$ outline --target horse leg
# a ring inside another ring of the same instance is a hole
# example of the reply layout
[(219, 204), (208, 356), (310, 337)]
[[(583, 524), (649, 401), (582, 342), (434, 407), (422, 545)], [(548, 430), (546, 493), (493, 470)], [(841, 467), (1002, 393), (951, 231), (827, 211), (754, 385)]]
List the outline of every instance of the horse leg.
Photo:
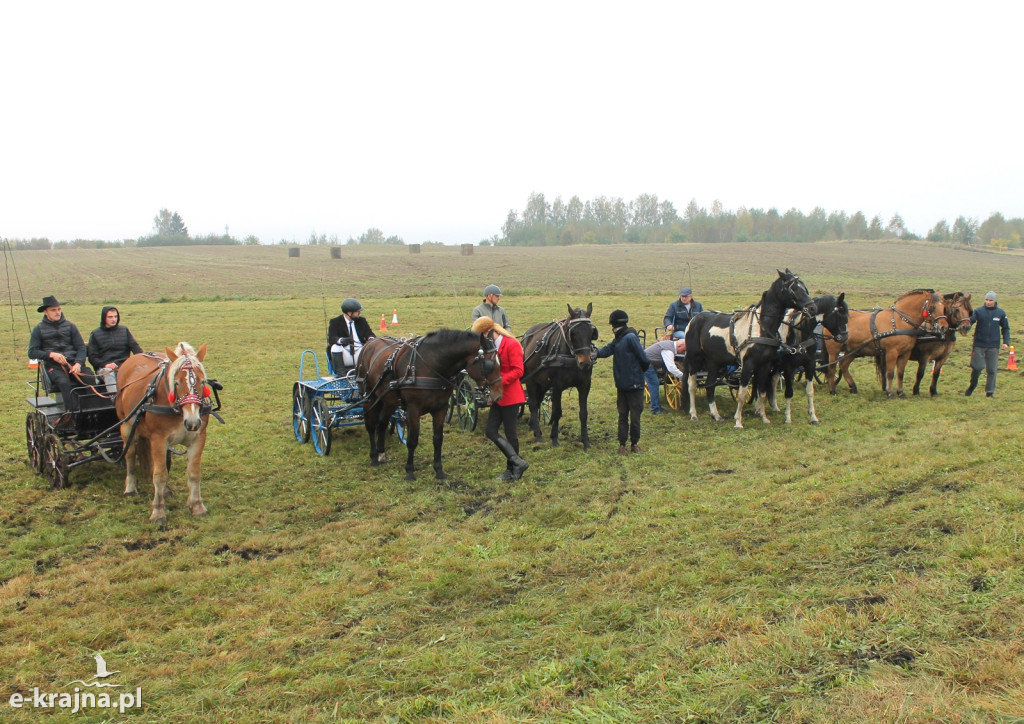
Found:
[(912, 393), (915, 396), (919, 395), (920, 389), (920, 385), (925, 373), (926, 362), (923, 358), (918, 361), (918, 366)]
[(562, 389), (557, 385), (553, 385), (551, 389), (552, 404), (551, 419), (551, 431), (550, 435), (552, 447), (559, 447), (559, 425), (562, 414)]
[(369, 440), (369, 454), (371, 467), (376, 467), (380, 465), (378, 458), (378, 453), (376, 445), (376, 416), (373, 411), (364, 409), (364, 426), (367, 432)]
[(584, 451), (590, 450), (590, 443), (588, 429), (588, 400), (591, 384), (589, 379), (582, 380), (577, 388), (579, 401), (580, 435)]
[(442, 458), (443, 435), (444, 425), (444, 411), (432, 413), (433, 423), (433, 445), (434, 453), (433, 466), (436, 479), (442, 480), (448, 477), (443, 469)]
[(946, 357), (940, 357), (935, 359), (935, 364), (932, 372), (931, 383), (929, 388), (930, 396), (934, 397), (938, 395), (937, 388), (937, 384), (939, 380), (941, 370), (944, 364)]
[[(815, 364), (812, 358), (805, 367), (804, 371), (805, 377), (805, 389), (808, 400), (808, 413), (811, 424), (819, 424), (819, 420), (816, 415), (814, 400), (814, 372)], [(791, 392), (787, 390), (787, 397), (791, 396)], [(787, 403), (787, 411), (788, 409), (788, 401)]]
[(737, 397), (737, 406), (734, 418), (735, 420), (734, 429), (743, 429), (743, 425), (742, 421), (743, 415), (743, 410), (749, 391), (750, 382), (753, 370), (749, 362), (743, 362), (742, 367), (740, 385)]
[(696, 374), (691, 374), (688, 370), (685, 374), (685, 379), (689, 400), (689, 413), (691, 421), (697, 421), (696, 404), (697, 382)]
[(149, 442), (149, 452), (154, 492), (152, 511), (150, 522), (163, 526), (166, 522), (165, 496), (167, 487), (168, 472), (166, 466), (167, 441), (151, 438)]
[[(136, 463), (136, 440), (132, 440), (132, 443), (124, 450), (124, 458), (126, 466), (126, 472), (124, 496), (133, 496), (137, 495), (137, 481), (135, 465)], [(127, 440), (131, 434), (131, 425), (127, 424), (121, 426), (122, 439)]]
[[(785, 424), (791, 424), (791, 404), (794, 391), (792, 380), (795, 374), (795, 365), (787, 365), (785, 372), (785, 387), (784, 391), (785, 405)], [(777, 406), (774, 410), (778, 411)], [(773, 382), (773, 388), (776, 386)]]
[(895, 369), (897, 356), (894, 350), (887, 350), (886, 355), (882, 358), (883, 362), (882, 372), (883, 380), (883, 388), (888, 399), (893, 399), (895, 396), (894, 385)]
[(847, 382), (850, 394), (858, 394), (858, 387), (849, 370), (853, 357), (849, 355), (845, 355), (838, 363), (839, 372), (843, 379)]
[(772, 384), (771, 370), (763, 368), (761, 369), (755, 369), (753, 378), (755, 394), (757, 395), (755, 406), (755, 413), (760, 415), (762, 421), (766, 424), (770, 424), (770, 420), (767, 415), (767, 404), (769, 397), (768, 385)]
[(896, 386), (897, 396), (900, 398), (905, 398), (906, 396), (903, 389), (903, 385), (905, 373), (905, 369), (909, 361), (910, 349), (908, 349), (906, 353), (899, 355), (897, 360), (896, 375)]
[[(406, 472), (405, 481), (415, 481), (414, 464), (414, 457), (416, 448), (419, 444), (419, 440), (421, 423), (419, 410), (414, 408), (407, 408), (408, 431), (407, 432), (407, 459), (405, 467)], [(435, 455), (439, 455), (438, 449), (435, 449)]]
[(378, 464), (384, 464), (387, 462), (386, 451), (386, 441), (389, 422), (391, 417), (391, 413), (384, 415), (379, 412), (375, 421), (374, 432), (375, 430), (377, 458)]
[(186, 504), (193, 516), (202, 516), (207, 514), (207, 510), (202, 501), (200, 488), (201, 472), (201, 459), (206, 439), (206, 429), (205, 424), (187, 450), (187, 478), (189, 490), (189, 494)]
[(543, 434), (540, 426), (539, 415), (539, 411), (544, 392), (539, 385), (527, 384), (527, 391), (529, 415), (528, 427), (533, 433), (535, 438), (535, 442), (542, 442), (543, 438)]

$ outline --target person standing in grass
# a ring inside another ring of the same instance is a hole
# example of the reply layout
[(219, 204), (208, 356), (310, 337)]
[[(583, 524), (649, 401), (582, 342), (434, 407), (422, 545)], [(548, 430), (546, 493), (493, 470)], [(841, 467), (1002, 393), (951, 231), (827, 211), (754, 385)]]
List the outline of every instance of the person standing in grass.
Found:
[(994, 397), (998, 367), (998, 359), (1000, 348), (1000, 332), (1002, 337), (1002, 349), (1007, 349), (1010, 341), (1010, 330), (1005, 311), (997, 306), (997, 294), (990, 290), (985, 296), (984, 307), (975, 308), (969, 320), (975, 327), (970, 365), (972, 369), (970, 383), (964, 394), (969, 397), (976, 388), (982, 370), (986, 370), (986, 397)]
[(626, 442), (628, 437), (631, 444), (629, 452), (640, 453), (639, 441), (641, 434), (641, 416), (644, 404), (645, 371), (650, 367), (650, 361), (634, 329), (628, 326), (629, 317), (625, 311), (616, 309), (610, 314), (609, 323), (613, 330), (614, 340), (596, 351), (595, 358), (613, 357), (613, 374), (617, 392), (618, 432), (619, 454), (627, 454)]
[(511, 330), (508, 316), (503, 307), (499, 306), (499, 303), (502, 293), (498, 285), (490, 284), (484, 288), (484, 298), (481, 304), (474, 308), (472, 315), (471, 322), (475, 322), (479, 319), (484, 317), (492, 319), (494, 322), (506, 330)]
[[(519, 444), (517, 425), (520, 408), (526, 400), (521, 381), (524, 371), (523, 349), (515, 337), (489, 317), (480, 317), (471, 326), (471, 332), (485, 335), (493, 341), (496, 347), (502, 383), (502, 397), (490, 406), (485, 431), (487, 438), (493, 442), (506, 457), (506, 471), (497, 479), (504, 482), (519, 480), (530, 465), (519, 456)], [(499, 434), (499, 427), (504, 428), (505, 438)]]

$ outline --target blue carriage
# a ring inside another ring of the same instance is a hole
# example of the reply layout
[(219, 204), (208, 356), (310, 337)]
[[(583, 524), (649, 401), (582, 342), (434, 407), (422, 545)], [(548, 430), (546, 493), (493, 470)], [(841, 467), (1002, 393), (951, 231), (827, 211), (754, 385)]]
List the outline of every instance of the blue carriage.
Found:
[[(298, 443), (305, 443), (312, 439), (314, 449), (317, 454), (326, 456), (330, 453), (332, 429), (364, 425), (363, 398), (357, 385), (354, 368), (342, 374), (335, 374), (328, 358), (326, 374), (321, 376), (317, 353), (309, 348), (301, 352), (298, 379), (293, 386), (293, 432)], [(406, 443), (407, 418), (405, 410), (399, 407), (392, 416), (390, 427), (402, 443)], [(311, 362), (312, 377), (305, 377), (307, 361)]]

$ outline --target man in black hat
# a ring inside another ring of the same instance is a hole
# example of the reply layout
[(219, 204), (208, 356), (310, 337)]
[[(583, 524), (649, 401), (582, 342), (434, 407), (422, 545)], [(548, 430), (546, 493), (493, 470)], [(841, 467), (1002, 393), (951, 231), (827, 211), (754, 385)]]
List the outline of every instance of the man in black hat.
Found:
[(667, 332), (677, 339), (684, 339), (686, 327), (694, 316), (704, 310), (701, 303), (693, 299), (691, 287), (683, 287), (679, 293), (679, 299), (670, 304), (664, 318), (664, 324)]
[(45, 315), (31, 332), (28, 351), (29, 358), (38, 359), (53, 384), (60, 390), (66, 410), (78, 410), (77, 401), (71, 393), (73, 386), (94, 385), (97, 381), (85, 364), (87, 351), (85, 343), (77, 327), (63, 316), (61, 304), (54, 295), (45, 296), (37, 311)]

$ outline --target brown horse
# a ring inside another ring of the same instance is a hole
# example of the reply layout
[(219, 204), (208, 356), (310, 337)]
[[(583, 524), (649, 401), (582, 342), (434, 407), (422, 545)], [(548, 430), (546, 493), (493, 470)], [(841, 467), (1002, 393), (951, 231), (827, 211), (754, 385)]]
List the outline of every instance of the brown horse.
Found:
[(407, 339), (384, 337), (370, 339), (362, 349), (356, 369), (356, 380), (363, 399), (364, 423), (369, 436), (371, 466), (375, 467), (385, 462), (385, 434), (393, 413), (401, 406), (406, 412), (408, 422), (406, 480), (414, 480), (414, 454), (419, 441), (421, 415), (430, 413), (433, 420), (434, 471), (437, 479), (446, 479), (441, 460), (445, 415), (460, 372), (465, 369), (477, 383), (486, 385), (492, 402), (500, 399), (502, 392), (501, 378), (496, 348), (489, 338), (473, 332), (442, 329), (424, 336)]
[(943, 364), (956, 346), (956, 331), (965, 336), (970, 328), (970, 317), (973, 311), (970, 301), (971, 295), (960, 292), (943, 294), (945, 313), (950, 327), (942, 338), (931, 335), (918, 338), (917, 342), (910, 356), (910, 360), (919, 362), (913, 392), (914, 396), (919, 394), (921, 382), (925, 374), (926, 366), (929, 361), (933, 362), (929, 392), (932, 397), (937, 396), (937, 385)]
[(170, 492), (167, 485), (169, 452), (170, 446), (183, 445), (187, 448), (187, 474), (189, 494), (186, 504), (193, 515), (199, 516), (207, 514), (200, 492), (201, 458), (205, 443), (211, 405), (211, 390), (202, 361), (207, 353), (205, 343), (196, 351), (187, 343), (181, 342), (173, 349), (166, 347), (166, 355), (140, 354), (129, 357), (118, 370), (115, 407), (121, 426), (127, 468), (124, 495), (137, 494), (136, 461), (143, 479), (152, 479), (154, 490), (153, 506), (150, 521), (161, 525), (166, 522), (165, 496)]
[[(888, 308), (869, 311), (850, 311), (848, 324), (849, 336), (844, 345), (835, 340), (826, 340), (826, 372), (830, 394), (836, 394), (836, 386), (840, 373), (847, 382), (851, 393), (856, 394), (858, 387), (847, 369), (854, 358), (865, 356), (875, 357), (883, 384), (883, 390), (889, 398), (904, 397), (903, 382), (905, 368), (918, 337), (929, 332), (943, 336), (949, 326), (944, 310), (943, 297), (932, 289), (916, 289), (902, 295)], [(830, 364), (830, 360), (838, 360), (835, 364)]]

